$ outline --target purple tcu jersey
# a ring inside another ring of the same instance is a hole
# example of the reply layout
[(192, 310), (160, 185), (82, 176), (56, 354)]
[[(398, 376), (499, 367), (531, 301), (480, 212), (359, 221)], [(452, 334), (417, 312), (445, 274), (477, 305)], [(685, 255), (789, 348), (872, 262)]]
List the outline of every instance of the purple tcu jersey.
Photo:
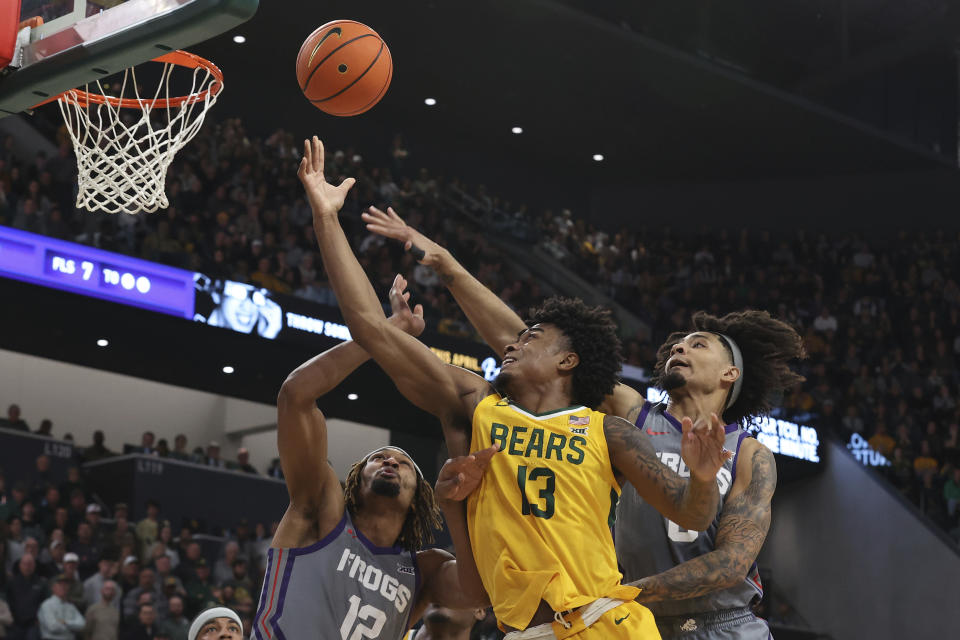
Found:
[[(737, 424), (726, 426), (725, 448), (734, 452), (734, 457), (726, 461), (716, 476), (722, 500), (717, 515), (706, 532), (688, 531), (667, 519), (642, 499), (631, 485), (625, 484), (617, 507), (615, 526), (615, 541), (617, 556), (624, 575), (624, 582), (633, 581), (668, 570), (682, 563), (714, 550), (720, 510), (735, 479), (737, 458), (741, 442), (748, 435)], [(678, 601), (645, 603), (656, 616), (678, 616), (747, 606), (763, 593), (756, 563), (740, 583), (733, 587), (694, 598)], [(666, 412), (666, 404), (653, 404), (646, 402), (635, 425), (648, 435), (660, 460), (683, 477), (689, 477), (689, 471), (681, 458), (681, 423)]]
[(333, 531), (316, 543), (307, 547), (287, 549), (271, 548), (268, 552), (267, 569), (255, 620), (253, 637), (257, 640), (399, 640), (408, 629), (410, 614), (421, 583), (415, 553), (400, 547), (377, 547), (362, 535), (345, 509), (343, 517)]

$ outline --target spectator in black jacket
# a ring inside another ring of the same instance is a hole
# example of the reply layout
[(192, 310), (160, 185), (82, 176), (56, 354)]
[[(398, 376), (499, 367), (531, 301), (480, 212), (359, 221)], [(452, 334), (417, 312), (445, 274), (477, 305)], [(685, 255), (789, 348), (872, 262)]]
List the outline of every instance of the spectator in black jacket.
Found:
[(19, 406), (15, 404), (11, 404), (8, 408), (7, 415), (5, 419), (0, 418), (0, 427), (28, 432), (30, 431), (28, 424), (21, 418), (21, 411)]
[(50, 458), (46, 455), (42, 454), (35, 459), (35, 469), (31, 478), (30, 497), (37, 502), (42, 501), (49, 486), (56, 486), (53, 474), (50, 470)]
[(102, 549), (93, 538), (92, 529), (88, 522), (82, 520), (77, 527), (76, 540), (69, 545), (69, 550), (77, 555), (79, 564), (78, 569), (81, 580), (84, 580), (96, 573), (99, 559), (102, 553)]
[(39, 640), (39, 629), (37, 623), (37, 614), (40, 606), (47, 596), (48, 592), (45, 580), (36, 574), (36, 562), (34, 556), (26, 553), (20, 560), (16, 570), (7, 588), (7, 601), (13, 615), (14, 621), (10, 634), (11, 640)]
[(150, 604), (142, 604), (139, 608), (137, 621), (123, 636), (123, 640), (153, 640), (158, 632), (156, 621), (157, 615), (154, 606)]
[(115, 454), (104, 445), (105, 436), (102, 431), (98, 430), (93, 433), (93, 444), (87, 447), (84, 451), (82, 456), (83, 462), (90, 462), (110, 457)]

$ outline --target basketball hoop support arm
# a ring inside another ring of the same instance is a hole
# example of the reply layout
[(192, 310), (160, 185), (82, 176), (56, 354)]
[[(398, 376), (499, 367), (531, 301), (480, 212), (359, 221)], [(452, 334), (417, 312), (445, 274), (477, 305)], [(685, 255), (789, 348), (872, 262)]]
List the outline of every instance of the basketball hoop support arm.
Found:
[(167, 0), (175, 9), (144, 21), (133, 24), (110, 37), (104, 37), (83, 42), (78, 23), (48, 37), (75, 37), (79, 43), (56, 56), (39, 61), (19, 69), (0, 81), (0, 118), (23, 111), (67, 91), (151, 60), (160, 55), (207, 40), (245, 22), (254, 15), (259, 5), (259, 0)]

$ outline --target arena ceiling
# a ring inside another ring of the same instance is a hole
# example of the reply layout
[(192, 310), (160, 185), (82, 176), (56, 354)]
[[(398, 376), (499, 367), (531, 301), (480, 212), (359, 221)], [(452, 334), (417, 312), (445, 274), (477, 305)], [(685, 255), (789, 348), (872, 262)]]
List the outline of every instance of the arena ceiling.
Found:
[[(549, 185), (622, 183), (632, 180), (695, 180), (760, 179), (899, 171), (941, 171), (952, 168), (947, 156), (844, 116), (788, 92), (803, 83), (823, 82), (835, 65), (809, 63), (799, 72), (798, 54), (777, 53), (768, 37), (743, 36), (741, 58), (761, 62), (765, 45), (772, 61), (757, 74), (783, 86), (782, 90), (719, 62), (662, 44), (607, 15), (593, 15), (582, 11), (595, 3), (524, 0), (393, 2), (378, 0), (361, 3), (338, 0), (317, 4), (263, 2), (257, 15), (243, 27), (197, 47), (197, 51), (214, 59), (225, 71), (228, 87), (216, 109), (222, 115), (239, 113), (256, 129), (286, 128), (299, 137), (316, 132), (336, 144), (386, 151), (395, 132), (404, 133), (418, 162), (480, 181), (516, 180)], [(378, 30), (390, 46), (395, 64), (393, 83), (384, 100), (366, 115), (337, 119), (319, 112), (299, 95), (293, 63), (301, 42), (315, 27), (335, 18), (358, 19)], [(811, 51), (809, 60), (818, 60), (816, 43), (829, 44), (800, 9), (791, 30), (788, 10), (773, 25), (792, 46)], [(770, 12), (760, 13), (742, 27), (759, 29)], [(859, 19), (865, 3), (852, 2), (851, 9)], [(243, 46), (231, 42), (236, 32), (247, 36)], [(637, 11), (621, 1), (607, 8)], [(424, 106), (425, 97), (436, 97), (437, 106)], [(523, 135), (511, 135), (512, 126), (523, 126)], [(594, 153), (605, 155), (602, 164), (591, 160)], [(898, 43), (880, 38), (878, 46)], [(864, 52), (854, 46), (851, 57)]]

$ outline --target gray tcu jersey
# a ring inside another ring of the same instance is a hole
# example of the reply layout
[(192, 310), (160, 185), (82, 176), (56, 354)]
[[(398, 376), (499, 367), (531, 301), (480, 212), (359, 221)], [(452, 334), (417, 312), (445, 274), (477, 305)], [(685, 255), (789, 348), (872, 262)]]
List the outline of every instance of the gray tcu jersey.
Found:
[[(718, 518), (703, 532), (689, 531), (668, 520), (640, 497), (631, 485), (625, 484), (617, 508), (614, 534), (617, 556), (624, 575), (624, 582), (633, 581), (668, 570), (682, 563), (714, 550)], [(748, 606), (754, 598), (762, 597), (762, 587), (755, 562), (742, 582), (733, 587), (694, 598), (678, 601), (644, 603), (656, 616), (679, 616)], [(648, 402), (644, 405), (635, 425), (649, 436), (660, 460), (683, 477), (689, 477), (689, 472), (681, 458), (681, 423), (667, 413), (664, 403), (654, 405)], [(725, 447), (734, 452), (734, 457), (726, 462), (717, 475), (722, 505), (735, 479), (736, 462), (741, 441), (748, 435), (737, 425), (727, 425)]]
[(363, 640), (367, 639), (398, 640), (407, 630), (410, 614), (421, 582), (415, 553), (400, 547), (377, 547), (356, 530), (346, 510), (343, 517), (333, 531), (320, 541), (307, 547), (290, 549), (269, 548), (266, 573), (254, 624), (254, 637), (259, 640)]

